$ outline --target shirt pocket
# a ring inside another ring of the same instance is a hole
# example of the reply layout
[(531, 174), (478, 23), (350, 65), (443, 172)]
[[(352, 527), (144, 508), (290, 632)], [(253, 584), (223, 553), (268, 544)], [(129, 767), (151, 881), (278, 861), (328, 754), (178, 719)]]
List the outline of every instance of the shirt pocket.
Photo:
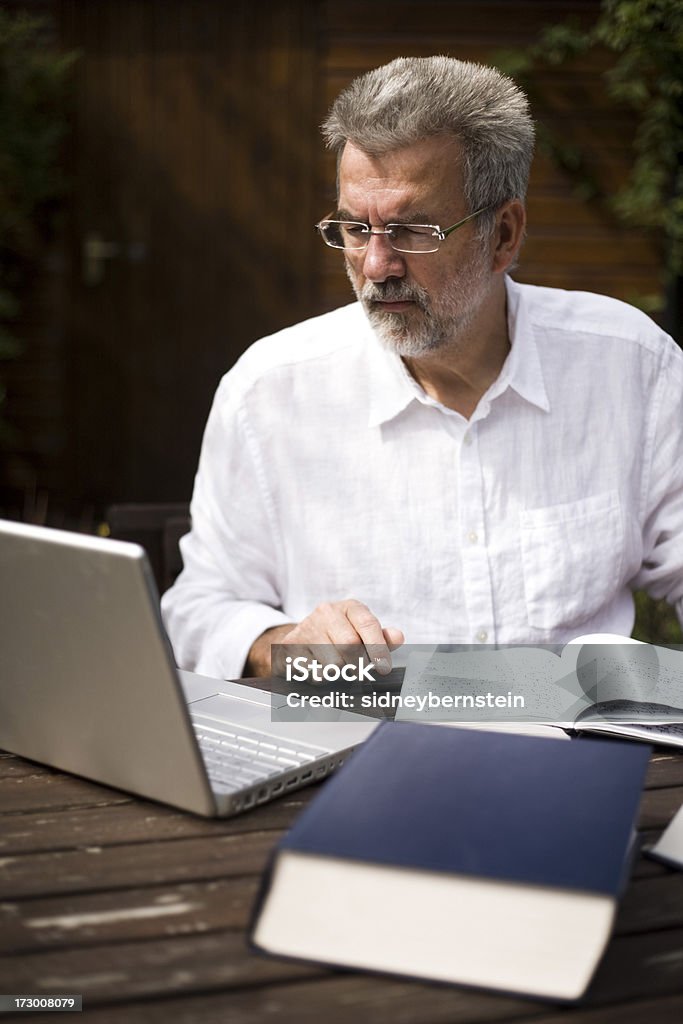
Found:
[(621, 582), (621, 572), (624, 560), (624, 529), (621, 505), (617, 491), (609, 491), (574, 501), (547, 507), (519, 511), (524, 585), (528, 622), (534, 627), (545, 630), (570, 627), (592, 617), (614, 596)]

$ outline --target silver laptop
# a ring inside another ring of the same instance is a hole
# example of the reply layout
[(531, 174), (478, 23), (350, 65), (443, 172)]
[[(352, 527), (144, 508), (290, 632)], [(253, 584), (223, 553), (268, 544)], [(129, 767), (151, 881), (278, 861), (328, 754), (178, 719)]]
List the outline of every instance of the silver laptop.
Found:
[(332, 712), (333, 721), (272, 722), (271, 709), (286, 703), (284, 697), (244, 685), (178, 671), (160, 618), (158, 596), (144, 550), (138, 545), (0, 520), (0, 749), (155, 800), (207, 816), (230, 816), (325, 776), (368, 736), (378, 722), (350, 712)]

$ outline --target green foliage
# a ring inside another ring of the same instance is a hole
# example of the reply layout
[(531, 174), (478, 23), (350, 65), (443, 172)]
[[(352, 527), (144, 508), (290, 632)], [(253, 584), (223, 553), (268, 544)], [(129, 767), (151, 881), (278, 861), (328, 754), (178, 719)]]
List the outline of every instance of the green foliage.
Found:
[(635, 596), (636, 618), (632, 636), (636, 639), (647, 642), (662, 645), (683, 643), (683, 632), (673, 609), (666, 601), (652, 599), (643, 591), (636, 591)]
[[(21, 289), (44, 240), (56, 202), (63, 193), (64, 183), (59, 167), (60, 149), (67, 128), (66, 89), (75, 54), (59, 54), (45, 45), (46, 23), (34, 17), (0, 10), (0, 360), (18, 355), (20, 346), (11, 329), (19, 315)], [(0, 407), (4, 398), (4, 389), (0, 381)], [(7, 430), (0, 419), (0, 439)]]
[(538, 70), (560, 66), (597, 48), (610, 55), (611, 65), (604, 75), (605, 91), (618, 107), (631, 110), (636, 120), (632, 142), (634, 158), (628, 183), (614, 195), (604, 194), (587, 154), (577, 147), (557, 139), (545, 125), (539, 125), (539, 145), (549, 151), (555, 162), (573, 177), (582, 198), (603, 200), (622, 222), (652, 231), (658, 240), (663, 240), (663, 263), (671, 279), (683, 272), (683, 6), (680, 0), (603, 0), (596, 23), (584, 30), (575, 22), (545, 28), (536, 44), (524, 51), (500, 54), (499, 66), (534, 94), (533, 75)]

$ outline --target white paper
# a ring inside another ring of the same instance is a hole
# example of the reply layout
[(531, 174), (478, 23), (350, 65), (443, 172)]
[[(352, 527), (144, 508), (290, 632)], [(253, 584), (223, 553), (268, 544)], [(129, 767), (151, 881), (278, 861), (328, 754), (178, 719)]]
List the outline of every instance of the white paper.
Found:
[(656, 856), (683, 869), (683, 807), (682, 805), (657, 843), (650, 852)]

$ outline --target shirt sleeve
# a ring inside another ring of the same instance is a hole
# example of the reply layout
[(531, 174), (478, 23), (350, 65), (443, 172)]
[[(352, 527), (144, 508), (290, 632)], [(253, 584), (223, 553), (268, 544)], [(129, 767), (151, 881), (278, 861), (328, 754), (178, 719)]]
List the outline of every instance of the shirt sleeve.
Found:
[(265, 630), (291, 621), (279, 608), (278, 578), (282, 555), (277, 525), (266, 478), (244, 408), (243, 391), (236, 382), (235, 369), (224, 378), (218, 390), (206, 426), (191, 506), (192, 530), (180, 543), (184, 567), (173, 587), (162, 597), (162, 614), (179, 667), (218, 678), (238, 678), (241, 674), (252, 643)]
[(644, 475), (642, 500), (643, 516), (643, 554), (641, 571), (633, 582), (635, 586), (645, 588), (655, 599), (664, 598), (676, 608), (679, 620), (683, 625), (683, 353), (670, 338), (667, 342), (656, 383), (648, 433), (643, 443), (651, 450), (645, 464), (650, 470)]

